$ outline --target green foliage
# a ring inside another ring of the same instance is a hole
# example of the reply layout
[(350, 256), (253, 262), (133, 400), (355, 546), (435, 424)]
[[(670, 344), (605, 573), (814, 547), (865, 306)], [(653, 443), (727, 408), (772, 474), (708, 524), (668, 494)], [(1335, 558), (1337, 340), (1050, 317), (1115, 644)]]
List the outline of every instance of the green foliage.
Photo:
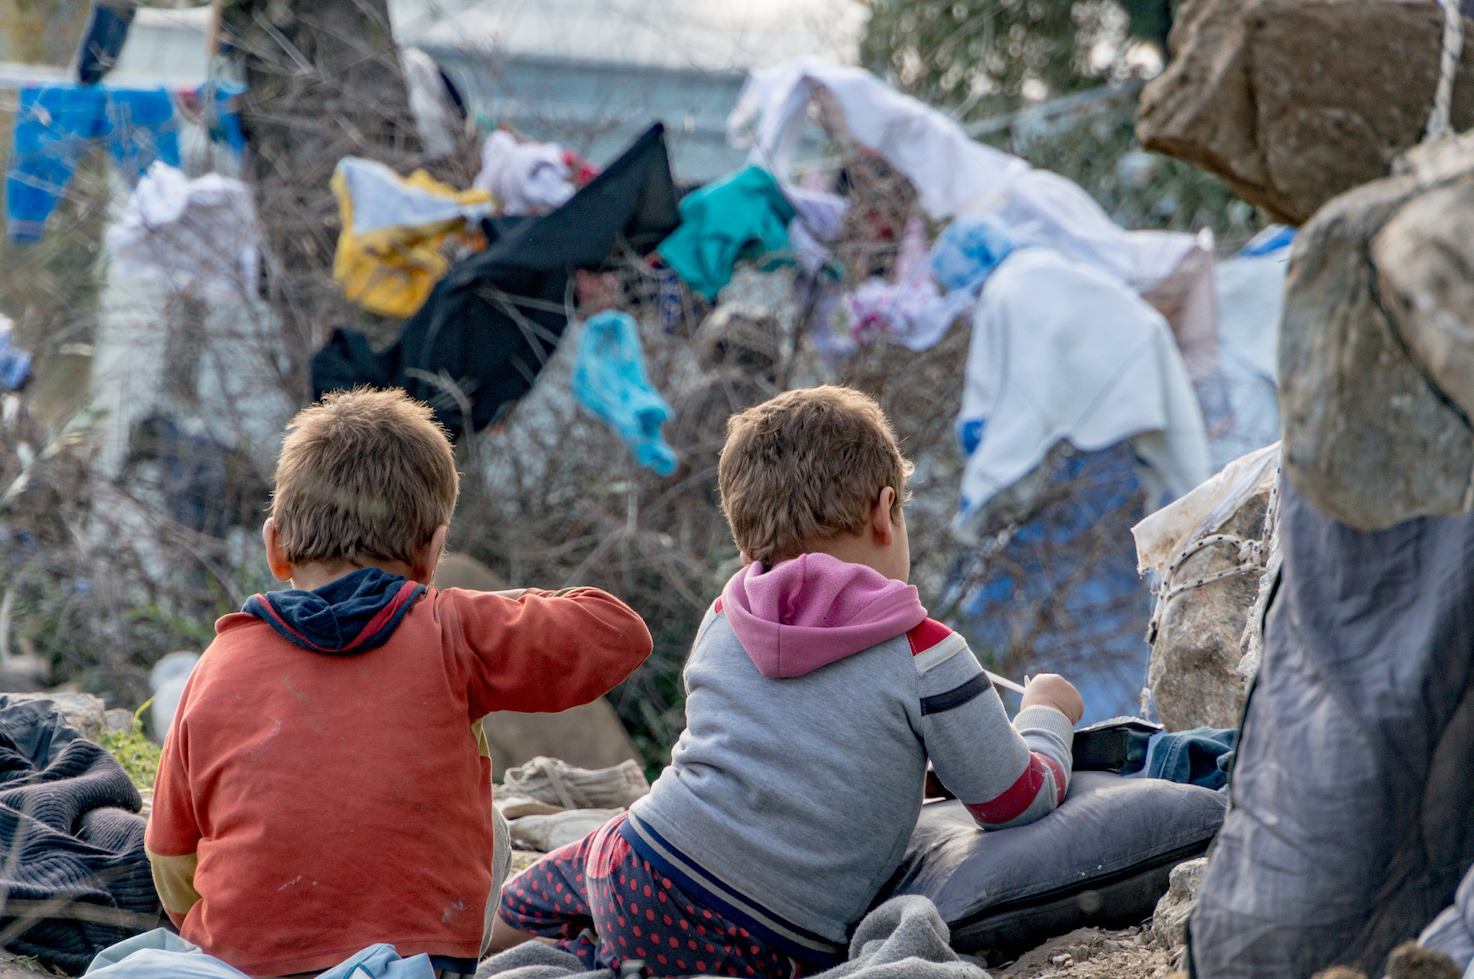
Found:
[(905, 90), (932, 104), (953, 107), (961, 118), (981, 117), (1017, 106), (1025, 95), (1059, 95), (1089, 87), (1122, 74), (1131, 42), (1127, 13), (1108, 0), (865, 0), (870, 15), (860, 46), (861, 63), (880, 75), (896, 79)]
[[(1121, 84), (1121, 92), (1051, 119), (1034, 117), (1027, 109), (985, 139), (1082, 185), (1120, 225), (1129, 228), (1212, 229), (1223, 243), (1242, 243), (1266, 222), (1216, 178), (1178, 160), (1144, 152), (1134, 136), (1137, 78), (1153, 58), (1146, 49), (1162, 42), (1174, 1), (1158, 0), (865, 0), (871, 14), (861, 41), (861, 63), (914, 96), (966, 123), (1002, 116), (1039, 101), (1109, 84)], [(1125, 177), (1120, 163), (1131, 155)]]
[(133, 716), (130, 728), (125, 731), (108, 731), (101, 736), (101, 743), (118, 761), (135, 785), (142, 789), (152, 789), (156, 780), (161, 751), (161, 747), (148, 738), (144, 731), (143, 714), (152, 703), (152, 698), (140, 706)]
[[(1143, 151), (1134, 134), (1136, 98), (1122, 98), (1106, 105), (1079, 124), (1061, 126), (1010, 147), (1035, 166), (1066, 175), (1093, 196), (1119, 225), (1132, 229), (1150, 228), (1190, 231), (1211, 227), (1221, 244), (1232, 247), (1243, 243), (1266, 224), (1265, 218), (1250, 205), (1238, 199), (1223, 181), (1181, 160)], [(1121, 161), (1130, 154), (1141, 165), (1138, 178), (1122, 174)]]

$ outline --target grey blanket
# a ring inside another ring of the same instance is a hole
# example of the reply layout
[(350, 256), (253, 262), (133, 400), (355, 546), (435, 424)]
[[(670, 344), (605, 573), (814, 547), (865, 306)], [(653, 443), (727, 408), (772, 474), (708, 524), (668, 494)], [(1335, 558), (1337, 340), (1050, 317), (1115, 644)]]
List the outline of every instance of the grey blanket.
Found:
[[(858, 925), (850, 944), (848, 960), (810, 979), (988, 979), (988, 973), (970, 960), (961, 957), (949, 947), (949, 931), (930, 899), (918, 896), (903, 896), (890, 899), (870, 912)], [(541, 942), (531, 942), (484, 960), (476, 974), (477, 979), (562, 979), (579, 976), (613, 979), (612, 970), (584, 971), (578, 958)]]

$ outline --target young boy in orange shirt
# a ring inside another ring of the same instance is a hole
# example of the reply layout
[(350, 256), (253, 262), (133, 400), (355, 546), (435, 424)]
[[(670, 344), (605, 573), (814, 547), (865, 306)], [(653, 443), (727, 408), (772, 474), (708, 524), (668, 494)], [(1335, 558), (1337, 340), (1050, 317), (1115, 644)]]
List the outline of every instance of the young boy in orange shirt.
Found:
[(316, 973), (377, 942), (391, 943), (403, 957), (427, 952), (442, 976), (472, 975), (498, 894), (489, 758), (478, 721), (493, 710), (558, 711), (594, 700), (626, 677), (650, 652), (652, 639), (639, 616), (609, 594), (592, 588), (483, 592), (427, 588), (444, 544), (459, 487), (451, 445), (427, 408), (398, 392), (356, 391), (332, 395), (295, 416), (284, 441), (264, 541), (271, 572), (292, 589), (252, 597), (240, 613), (224, 616), (186, 687), (164, 745), (146, 843), (162, 903), (184, 938), (253, 977)]

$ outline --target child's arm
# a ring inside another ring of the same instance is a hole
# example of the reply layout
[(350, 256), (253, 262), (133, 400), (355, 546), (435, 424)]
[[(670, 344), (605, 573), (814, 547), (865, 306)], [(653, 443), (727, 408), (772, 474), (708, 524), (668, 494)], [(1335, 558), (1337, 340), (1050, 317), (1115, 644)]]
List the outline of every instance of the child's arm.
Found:
[(193, 799), (180, 745), (179, 720), (183, 704), (181, 700), (181, 710), (177, 711), (165, 740), (158, 769), (151, 812), (145, 835), (145, 847), (155, 886), (165, 910), (176, 927), (181, 927), (186, 914), (201, 898), (194, 886), (194, 876), (198, 860), (197, 849), (201, 834), (194, 816)]
[(624, 679), (649, 656), (653, 643), (643, 620), (622, 601), (596, 588), (575, 588), (554, 592), (526, 588), (517, 594), (464, 592), (446, 593), (455, 605), (461, 637), (474, 669), (468, 685), (475, 717), (498, 710), (551, 713), (593, 701)]
[[(1071, 771), (1072, 720), (1046, 700), (1056, 694), (1067, 700), (1059, 685), (1040, 677), (1041, 689), (1011, 725), (1001, 701), (962, 637), (931, 619), (909, 633), (918, 677), (923, 739), (938, 778), (963, 802), (978, 824), (990, 829), (1029, 823), (1051, 812), (1064, 800)], [(1072, 691), (1066, 680), (1054, 678)]]

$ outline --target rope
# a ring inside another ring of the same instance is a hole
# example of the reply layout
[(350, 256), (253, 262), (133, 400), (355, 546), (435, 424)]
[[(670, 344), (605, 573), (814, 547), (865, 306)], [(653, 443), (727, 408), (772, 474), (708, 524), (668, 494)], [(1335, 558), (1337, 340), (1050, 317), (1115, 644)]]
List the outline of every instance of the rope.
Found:
[[(1266, 553), (1269, 542), (1243, 538), (1232, 534), (1220, 533), (1205, 536), (1184, 547), (1164, 572), (1162, 581), (1157, 590), (1155, 606), (1145, 639), (1149, 643), (1154, 642), (1169, 603), (1178, 595), (1209, 583), (1244, 574), (1260, 573), (1264, 570)], [(1172, 578), (1192, 556), (1205, 549), (1220, 544), (1233, 545), (1237, 563), (1226, 568), (1172, 585)]]
[(1424, 138), (1425, 143), (1453, 136), (1450, 120), (1454, 78), (1462, 52), (1463, 42), (1462, 18), (1457, 0), (1439, 0), (1444, 14), (1444, 23), (1438, 80)]

